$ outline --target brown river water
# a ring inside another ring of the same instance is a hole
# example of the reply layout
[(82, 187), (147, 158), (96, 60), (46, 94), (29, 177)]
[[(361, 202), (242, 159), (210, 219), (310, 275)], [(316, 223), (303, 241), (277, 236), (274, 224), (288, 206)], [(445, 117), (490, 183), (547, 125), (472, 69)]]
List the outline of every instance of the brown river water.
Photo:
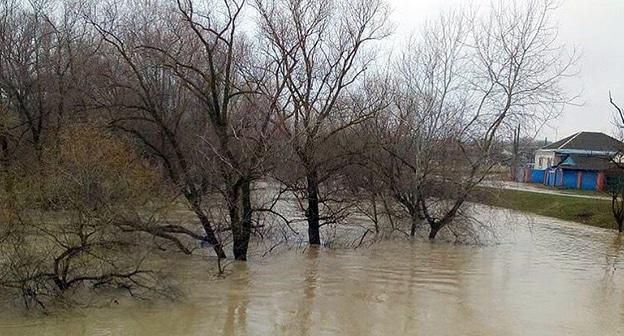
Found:
[(624, 335), (624, 241), (613, 232), (539, 217), (516, 216), (507, 218), (512, 227), (497, 243), (484, 246), (471, 246), (421, 241), (388, 241), (353, 250), (315, 249), (292, 249), (267, 257), (230, 265), (231, 274), (224, 279), (202, 280), (208, 268), (198, 264), (176, 269), (187, 297), (175, 302), (138, 303), (131, 301), (100, 308), (89, 308), (48, 317), (30, 317), (9, 313), (0, 315), (0, 335), (318, 335)]

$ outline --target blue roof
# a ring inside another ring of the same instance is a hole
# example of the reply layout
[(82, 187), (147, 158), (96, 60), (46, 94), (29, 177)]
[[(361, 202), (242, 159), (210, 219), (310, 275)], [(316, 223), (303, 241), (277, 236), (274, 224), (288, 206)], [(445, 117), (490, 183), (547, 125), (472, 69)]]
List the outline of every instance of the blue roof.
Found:
[(566, 159), (559, 163), (559, 165), (567, 165), (572, 166), (576, 165), (575, 161), (573, 160), (572, 156), (568, 156)]

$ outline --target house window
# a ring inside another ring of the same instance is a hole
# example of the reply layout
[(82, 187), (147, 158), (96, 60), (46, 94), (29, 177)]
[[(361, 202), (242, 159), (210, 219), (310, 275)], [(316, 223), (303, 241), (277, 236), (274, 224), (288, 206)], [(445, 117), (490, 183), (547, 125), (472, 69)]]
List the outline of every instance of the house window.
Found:
[(543, 159), (541, 156), (538, 160), (538, 165), (541, 169), (543, 166)]

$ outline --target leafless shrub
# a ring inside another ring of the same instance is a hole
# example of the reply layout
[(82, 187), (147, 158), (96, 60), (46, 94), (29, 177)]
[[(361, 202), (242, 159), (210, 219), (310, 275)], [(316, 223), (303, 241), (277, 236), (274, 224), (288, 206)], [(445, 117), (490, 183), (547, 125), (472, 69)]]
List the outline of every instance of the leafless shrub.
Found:
[(157, 272), (144, 266), (144, 261), (150, 249), (142, 243), (143, 238), (137, 234), (130, 234), (119, 229), (119, 225), (137, 218), (133, 215), (138, 207), (143, 211), (149, 211), (151, 198), (158, 184), (157, 173), (127, 147), (123, 142), (97, 128), (91, 126), (69, 127), (60, 135), (59, 142), (43, 149), (42, 156), (42, 165), (25, 172), (14, 171), (9, 173), (18, 174), (20, 178), (3, 195), (2, 201), (1, 254), (2, 273), (0, 277), (0, 286), (21, 296), (26, 307), (36, 306), (45, 309), (48, 302), (53, 302), (68, 292), (86, 286), (94, 288), (113, 287), (124, 289), (133, 295), (140, 295), (148, 291), (158, 291), (159, 278)]

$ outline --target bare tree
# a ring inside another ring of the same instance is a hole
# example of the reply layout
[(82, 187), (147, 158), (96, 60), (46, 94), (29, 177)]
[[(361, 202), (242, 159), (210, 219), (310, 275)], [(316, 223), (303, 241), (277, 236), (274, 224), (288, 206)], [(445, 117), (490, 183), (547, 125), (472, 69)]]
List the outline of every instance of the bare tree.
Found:
[[(109, 21), (90, 19), (95, 27), (120, 56), (119, 60), (127, 65), (136, 81), (126, 84), (127, 73), (119, 73), (118, 88), (141, 93), (135, 103), (124, 103), (117, 107), (134, 112), (132, 117), (121, 116), (113, 119), (115, 127), (135, 135), (162, 160), (171, 179), (181, 187), (194, 212), (198, 214), (206, 232), (211, 226), (207, 215), (201, 205), (201, 198), (215, 192), (221, 193), (228, 213), (227, 219), (232, 236), (234, 257), (239, 260), (246, 260), (252, 227), (254, 208), (252, 204), (253, 182), (264, 174), (270, 149), (269, 142), (273, 132), (271, 116), (275, 108), (274, 98), (259, 95), (267, 74), (264, 61), (251, 52), (251, 45), (238, 28), (245, 2), (225, 1), (207, 4), (194, 1), (160, 2), (145, 9), (137, 2), (108, 15)], [(148, 136), (145, 132), (145, 123), (156, 125), (161, 130)], [(207, 242), (220, 247), (207, 233)], [(110, 101), (110, 97), (104, 97), (104, 101)]]
[[(615, 164), (615, 168), (607, 172), (605, 190), (611, 197), (611, 206), (614, 219), (618, 228), (618, 232), (621, 233), (624, 231), (624, 175), (622, 159), (622, 149), (614, 156), (612, 160)], [(614, 118), (614, 122), (618, 131), (621, 133), (624, 128), (624, 113), (614, 100), (610, 91), (609, 94), (609, 101), (615, 110)], [(620, 138), (623, 136), (620, 133)]]
[[(14, 116), (7, 128), (11, 134), (10, 141), (14, 151), (27, 144), (38, 151), (47, 138), (57, 137), (63, 125), (84, 115), (84, 95), (92, 87), (94, 70), (94, 56), (97, 52), (98, 44), (94, 34), (86, 28), (84, 23), (76, 13), (81, 3), (36, 1), (26, 3), (18, 1), (8, 1), (0, 5), (0, 100)], [(21, 155), (28, 155), (28, 148), (23, 149)]]
[(624, 175), (620, 167), (619, 171), (612, 171), (607, 175), (606, 180), (605, 191), (610, 195), (611, 199), (611, 207), (613, 216), (619, 233), (622, 233), (624, 230)]
[(430, 229), (429, 238), (434, 239), (439, 231), (457, 219), (468, 196), (498, 162), (494, 149), (500, 138), (500, 131), (510, 124), (539, 124), (553, 116), (570, 100), (560, 86), (561, 79), (573, 75), (574, 55), (567, 57), (562, 46), (556, 43), (556, 29), (551, 24), (550, 16), (555, 7), (552, 1), (545, 0), (520, 4), (504, 9), (501, 2), (486, 15), (480, 15), (475, 12), (455, 12), (442, 17), (428, 26), (419, 40), (413, 40), (397, 64), (398, 82), (396, 100), (389, 110), (381, 130), (381, 146), (388, 155), (381, 155), (381, 161), (388, 189), (399, 204), (403, 206), (412, 219), (411, 232), (413, 236), (420, 221), (427, 223)]
[[(239, 19), (244, 8), (244, 1), (226, 1), (207, 7), (193, 1), (179, 1), (177, 3), (177, 11), (182, 22), (189, 30), (190, 38), (180, 38), (175, 44), (181, 46), (185, 44), (196, 46), (196, 58), (190, 59), (181, 57), (161, 48), (151, 48), (162, 54), (167, 64), (195, 97), (205, 115), (213, 133), (204, 138), (216, 158), (216, 162), (223, 186), (222, 190), (228, 207), (230, 228), (232, 232), (234, 257), (239, 260), (246, 260), (253, 218), (252, 195), (252, 182), (263, 175), (263, 165), (268, 152), (268, 141), (272, 133), (270, 120), (275, 103), (260, 96), (260, 88), (264, 85), (265, 69), (261, 60), (253, 55), (250, 44), (242, 33), (238, 32)], [(215, 8), (220, 8), (226, 14), (217, 17)]]
[[(180, 225), (168, 225), (149, 232), (161, 238), (173, 241), (180, 247), (184, 246), (176, 236), (193, 238), (212, 246), (218, 258), (226, 258), (221, 242), (218, 238), (213, 224), (204, 206), (207, 182), (211, 177), (200, 170), (196, 160), (201, 156), (197, 144), (205, 130), (204, 125), (193, 118), (198, 115), (192, 99), (173, 71), (165, 67), (160, 58), (154, 57), (152, 51), (142, 47), (147, 44), (165, 46), (176, 39), (175, 31), (168, 34), (159, 34), (160, 29), (171, 17), (166, 6), (140, 7), (138, 3), (128, 3), (129, 8), (121, 6), (104, 7), (112, 10), (98, 16), (93, 11), (87, 15), (87, 19), (100, 34), (110, 48), (106, 49), (109, 59), (109, 72), (103, 76), (104, 82), (109, 84), (102, 87), (94, 98), (95, 102), (92, 107), (102, 109), (109, 113), (108, 119), (111, 127), (133, 136), (161, 163), (167, 176), (178, 188), (185, 198), (190, 209), (198, 218), (203, 235)], [(182, 249), (188, 253), (189, 249)]]
[(347, 108), (349, 90), (361, 77), (373, 60), (372, 54), (367, 52), (373, 41), (382, 39), (389, 34), (387, 22), (388, 8), (383, 1), (265, 0), (256, 0), (256, 6), (261, 17), (261, 27), (266, 46), (265, 52), (272, 58), (277, 83), (285, 83), (285, 90), (273, 94), (277, 99), (278, 111), (274, 120), (291, 147), (293, 160), (289, 180), (283, 179), (298, 196), (307, 220), (309, 244), (317, 245), (321, 244), (320, 227), (324, 224), (333, 222), (337, 219), (331, 213), (323, 215), (323, 207), (329, 211), (322, 186), (329, 187), (328, 180), (335, 172), (338, 162), (327, 149), (334, 136), (375, 115), (369, 109), (354, 111)]
[(44, 84), (45, 73), (51, 69), (45, 67), (45, 52), (50, 46), (50, 33), (45, 25), (44, 8), (36, 7), (30, 11), (24, 8), (16, 1), (9, 1), (2, 4), (2, 27), (0, 31), (0, 69), (2, 97), (9, 109), (17, 113), (19, 117), (19, 123), (24, 125), (23, 130), (29, 136), (28, 140), (35, 147), (39, 147), (43, 131), (47, 118), (44, 108)]
[(609, 101), (615, 110), (614, 121), (615, 125), (618, 129), (619, 130), (624, 129), (624, 113), (614, 100), (610, 91), (609, 92)]

